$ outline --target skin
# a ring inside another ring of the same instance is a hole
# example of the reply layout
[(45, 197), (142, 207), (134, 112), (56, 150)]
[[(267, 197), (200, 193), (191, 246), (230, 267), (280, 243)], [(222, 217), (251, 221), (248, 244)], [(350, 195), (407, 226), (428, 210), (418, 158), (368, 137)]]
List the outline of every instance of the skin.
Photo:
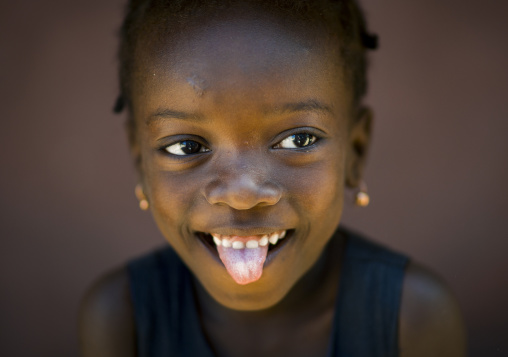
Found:
[[(340, 234), (331, 237), (340, 221), (345, 186), (357, 186), (360, 179), (370, 135), (371, 112), (365, 108), (353, 108), (351, 91), (344, 78), (334, 37), (323, 36), (319, 29), (307, 28), (305, 34), (296, 25), (262, 14), (252, 15), (252, 9), (236, 9), (220, 20), (201, 19), (188, 25), (179, 37), (156, 43), (150, 42), (139, 50), (132, 99), (136, 127), (132, 149), (135, 162), (139, 163), (140, 181), (159, 229), (195, 276), (195, 288), (205, 334), (217, 356), (256, 356), (262, 355), (324, 356), (328, 344), (345, 240)], [(411, 263), (405, 278), (400, 321), (401, 356), (462, 356), (464, 352), (464, 333), (456, 303), (444, 285), (424, 269)], [(104, 277), (89, 291), (82, 304), (80, 330), (84, 356), (135, 356), (135, 335), (126, 271), (121, 269)], [(258, 281), (245, 285), (236, 284), (212, 251), (196, 236), (195, 232), (249, 235), (271, 232), (280, 229), (290, 229), (295, 231), (265, 266), (262, 277)], [(172, 155), (164, 149), (184, 140), (200, 143), (200, 152), (190, 155)], [(308, 134), (316, 142), (301, 148), (286, 147), (283, 140), (296, 133)], [(295, 345), (294, 340), (307, 342)]]
[[(336, 63), (336, 47), (313, 46), (310, 40), (295, 37), (280, 30), (277, 36), (271, 36), (274, 30), (251, 20), (240, 21), (236, 15), (227, 25), (211, 23), (204, 32), (202, 27), (188, 31), (179, 46), (163, 45), (163, 55), (144, 61), (147, 69), (136, 76), (136, 86), (140, 94), (133, 98), (134, 114), (137, 121), (137, 141), (134, 150), (141, 159), (142, 184), (156, 222), (161, 232), (212, 297), (223, 305), (236, 310), (260, 310), (275, 305), (317, 260), (340, 220), (346, 171), (351, 98)], [(222, 264), (193, 233), (208, 232), (246, 236), (272, 232), (281, 229), (293, 229), (294, 233), (277, 256), (265, 265), (262, 279), (241, 287), (231, 279)], [(172, 155), (160, 149), (183, 140), (193, 140), (211, 151), (185, 156)], [(319, 138), (314, 144), (300, 149), (276, 148), (282, 140), (295, 133), (308, 133)], [(188, 77), (198, 78), (208, 87), (203, 94), (188, 82)]]

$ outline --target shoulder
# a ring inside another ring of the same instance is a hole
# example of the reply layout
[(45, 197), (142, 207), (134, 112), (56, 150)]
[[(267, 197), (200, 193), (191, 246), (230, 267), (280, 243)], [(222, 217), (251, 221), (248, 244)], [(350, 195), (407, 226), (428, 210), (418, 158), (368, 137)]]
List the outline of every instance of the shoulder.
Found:
[(130, 295), (127, 269), (123, 267), (106, 274), (95, 282), (86, 293), (81, 303), (79, 317), (79, 334), (82, 353), (82, 357), (113, 357), (120, 356), (124, 357), (135, 356), (135, 335), (133, 310)]
[(465, 356), (465, 331), (460, 310), (456, 300), (446, 284), (438, 277), (422, 266), (411, 262), (407, 268), (403, 285), (400, 318), (400, 329), (399, 340), (401, 357), (433, 356), (438, 357), (460, 357)]

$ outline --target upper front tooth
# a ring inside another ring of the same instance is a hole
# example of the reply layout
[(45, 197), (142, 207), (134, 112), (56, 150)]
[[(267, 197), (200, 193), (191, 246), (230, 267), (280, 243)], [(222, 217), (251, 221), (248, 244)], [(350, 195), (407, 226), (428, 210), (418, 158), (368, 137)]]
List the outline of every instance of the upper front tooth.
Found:
[(274, 245), (278, 242), (279, 236), (279, 234), (277, 233), (272, 233), (269, 238), (270, 243)]
[(239, 241), (234, 241), (232, 244), (233, 249), (244, 249), (245, 246), (243, 242)]
[(224, 238), (223, 240), (222, 238), (222, 246), (226, 248), (230, 248), (232, 245), (230, 240)]
[(213, 234), (213, 239), (216, 245), (220, 246), (222, 243), (221, 239), (220, 239), (214, 235)]
[(246, 243), (246, 247), (249, 248), (258, 248), (259, 244), (257, 240), (250, 240)]
[(268, 239), (268, 235), (264, 235), (259, 241), (259, 246), (265, 246), (267, 245), (269, 240)]

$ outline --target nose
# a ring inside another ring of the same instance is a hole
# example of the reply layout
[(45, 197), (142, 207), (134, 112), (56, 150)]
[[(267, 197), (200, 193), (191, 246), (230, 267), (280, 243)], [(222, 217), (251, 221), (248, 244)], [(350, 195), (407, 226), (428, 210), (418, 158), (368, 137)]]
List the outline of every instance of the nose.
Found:
[(281, 188), (275, 183), (269, 180), (267, 176), (266, 167), (254, 167), (251, 165), (238, 165), (230, 162), (223, 170), (218, 171), (218, 175), (204, 187), (204, 195), (207, 201), (211, 204), (225, 204), (237, 210), (247, 210), (259, 206), (265, 206), (274, 205), (280, 200), (282, 193)]

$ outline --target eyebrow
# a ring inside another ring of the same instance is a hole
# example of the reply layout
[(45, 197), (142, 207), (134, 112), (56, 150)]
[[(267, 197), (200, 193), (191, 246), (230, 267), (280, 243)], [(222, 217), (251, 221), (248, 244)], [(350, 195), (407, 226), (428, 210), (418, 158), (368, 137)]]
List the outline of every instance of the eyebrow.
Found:
[(278, 115), (290, 113), (303, 112), (325, 112), (330, 114), (334, 114), (333, 113), (330, 107), (316, 100), (312, 99), (310, 100), (292, 103), (286, 103), (280, 106), (278, 106), (271, 110), (267, 110), (267, 114), (278, 114)]
[(193, 113), (189, 113), (163, 108), (164, 109), (159, 109), (147, 118), (146, 123), (148, 126), (154, 122), (158, 121), (162, 119), (174, 119), (194, 121), (201, 121), (204, 119), (201, 115)]

